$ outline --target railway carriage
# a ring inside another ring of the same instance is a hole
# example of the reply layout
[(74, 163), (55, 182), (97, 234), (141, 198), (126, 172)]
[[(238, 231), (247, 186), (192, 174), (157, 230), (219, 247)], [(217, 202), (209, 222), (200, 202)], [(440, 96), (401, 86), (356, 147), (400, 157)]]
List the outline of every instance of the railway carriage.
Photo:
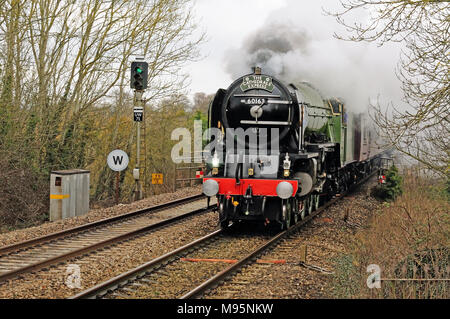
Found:
[(377, 163), (380, 151), (375, 144), (375, 135), (365, 115), (348, 112), (343, 100), (338, 98), (325, 99), (316, 88), (305, 82), (286, 85), (270, 75), (262, 74), (260, 68), (254, 68), (253, 73), (239, 78), (226, 89), (219, 89), (209, 107), (208, 122), (210, 128), (217, 134), (211, 134), (210, 141), (212, 146), (207, 163), (207, 171), (203, 181), (203, 193), (208, 196), (217, 196), (220, 223), (223, 228), (228, 227), (230, 221), (258, 220), (267, 224), (275, 222), (283, 228), (287, 228), (298, 220), (304, 218), (324, 202), (346, 190), (350, 186), (368, 175)]

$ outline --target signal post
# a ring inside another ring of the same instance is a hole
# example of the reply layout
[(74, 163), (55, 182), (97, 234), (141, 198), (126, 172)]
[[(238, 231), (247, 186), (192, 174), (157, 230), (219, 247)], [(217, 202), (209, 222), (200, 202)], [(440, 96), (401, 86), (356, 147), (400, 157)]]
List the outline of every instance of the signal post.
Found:
[(131, 65), (131, 77), (130, 86), (134, 91), (134, 121), (137, 122), (137, 136), (136, 159), (136, 166), (133, 172), (133, 176), (135, 180), (134, 199), (138, 200), (142, 199), (142, 186), (140, 180), (140, 144), (141, 135), (140, 137), (141, 123), (144, 118), (144, 108), (143, 93), (147, 87), (148, 71), (148, 63), (143, 61), (133, 61)]

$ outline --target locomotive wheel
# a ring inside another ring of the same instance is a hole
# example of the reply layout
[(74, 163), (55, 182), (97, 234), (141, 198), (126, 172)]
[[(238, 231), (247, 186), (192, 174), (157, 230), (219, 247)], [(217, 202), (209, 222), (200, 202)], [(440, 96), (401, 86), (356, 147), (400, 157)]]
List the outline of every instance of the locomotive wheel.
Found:
[(299, 219), (299, 213), (300, 213), (298, 209), (299, 207), (299, 203), (297, 198), (294, 198), (293, 201), (292, 210), (291, 208), (292, 214), (292, 216), (291, 221), (294, 226), (298, 221)]
[(312, 195), (312, 207), (313, 211), (316, 211), (319, 207), (319, 196), (318, 194), (316, 195)]
[(307, 214), (310, 215), (311, 215), (313, 211), (313, 195), (311, 195), (308, 197), (308, 201)]
[(289, 228), (291, 221), (291, 208), (290, 201), (282, 201), (282, 212), (281, 210), (282, 216), (281, 214), (282, 219), (281, 224), (282, 222), (281, 229), (284, 230), (285, 230)]
[(306, 217), (306, 212), (307, 200), (303, 200), (302, 203), (302, 207), (300, 211), (299, 209), (299, 215), (301, 220), (305, 219)]

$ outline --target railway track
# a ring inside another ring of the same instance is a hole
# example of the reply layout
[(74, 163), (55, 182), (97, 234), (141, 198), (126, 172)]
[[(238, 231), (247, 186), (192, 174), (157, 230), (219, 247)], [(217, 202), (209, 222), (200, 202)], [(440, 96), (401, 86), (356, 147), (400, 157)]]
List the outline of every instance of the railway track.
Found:
[(169, 225), (190, 217), (212, 210), (214, 206), (204, 207), (203, 195), (196, 195), (167, 203), (109, 218), (26, 241), (0, 248), (0, 284), (24, 274), (40, 270), (66, 261), (78, 256), (82, 256), (103, 248)]
[(240, 234), (232, 231), (225, 233), (221, 229), (211, 233), (186, 245), (102, 283), (84, 291), (72, 297), (73, 299), (86, 298), (177, 298), (183, 299), (200, 297), (208, 290), (216, 286), (243, 266), (253, 262), (268, 249), (290, 235), (326, 209), (341, 199), (356, 186), (363, 183), (373, 175), (369, 176), (351, 189), (345, 194), (326, 203), (311, 214), (288, 229), (272, 236), (265, 234)]
[[(186, 291), (200, 283), (203, 278), (208, 278), (214, 273), (223, 269), (228, 263), (233, 262), (254, 249), (263, 242), (267, 241), (267, 235), (256, 236), (247, 234), (243, 235), (232, 235), (221, 230), (217, 230), (188, 244), (151, 261), (139, 267), (81, 293), (73, 298), (99, 297), (104, 298), (135, 298), (139, 296), (154, 298), (178, 298)], [(189, 257), (207, 259), (209, 255), (217, 258), (209, 263), (196, 264), (183, 257)]]

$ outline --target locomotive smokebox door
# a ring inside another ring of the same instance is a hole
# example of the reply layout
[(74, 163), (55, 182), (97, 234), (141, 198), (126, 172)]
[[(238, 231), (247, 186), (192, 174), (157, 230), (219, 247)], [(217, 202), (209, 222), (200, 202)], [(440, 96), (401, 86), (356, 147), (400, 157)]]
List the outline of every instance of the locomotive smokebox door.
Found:
[(262, 74), (260, 69), (255, 68), (254, 73), (243, 76), (230, 85), (222, 99), (220, 109), (220, 122), (224, 129), (232, 128), (230, 129), (242, 130), (247, 137), (242, 137), (237, 133), (237, 142), (240, 149), (245, 149), (261, 147), (269, 149), (271, 144), (276, 145), (282, 141), (288, 134), (293, 125), (298, 122), (299, 115), (298, 107), (294, 106), (294, 101), (288, 88), (275, 78), (269, 75)]

